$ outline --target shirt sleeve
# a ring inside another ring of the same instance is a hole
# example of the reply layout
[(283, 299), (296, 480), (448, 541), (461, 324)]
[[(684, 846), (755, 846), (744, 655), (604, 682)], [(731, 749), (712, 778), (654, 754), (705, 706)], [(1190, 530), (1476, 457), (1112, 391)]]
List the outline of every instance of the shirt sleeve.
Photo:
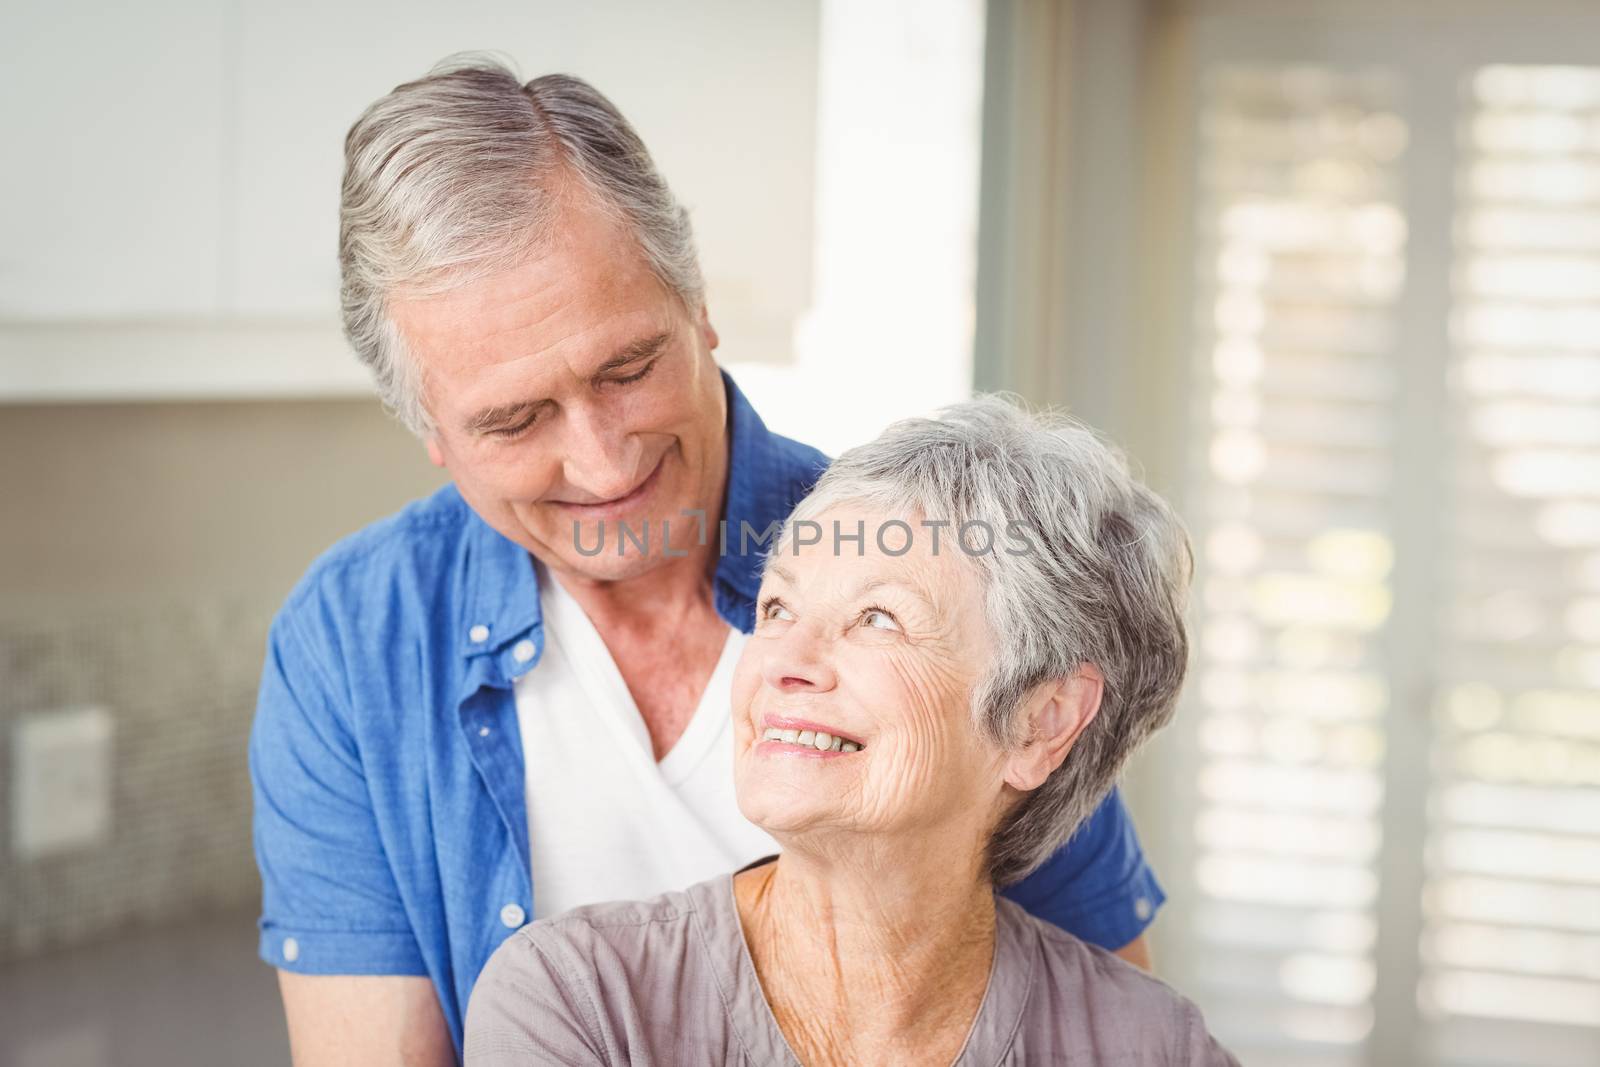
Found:
[[(329, 629), (306, 619), (316, 608), (315, 597), (293, 598), (272, 622), (249, 747), (254, 809), (253, 840), (263, 888), (259, 949), (262, 960), (287, 971), (310, 974), (423, 975), (427, 972), (379, 834), (357, 744), (349, 726), (348, 686), (333, 667), (337, 646)], [(328, 637), (311, 636), (328, 629)]]
[(1033, 914), (1060, 927), (1087, 942), (1114, 951), (1134, 941), (1146, 929), (1166, 897), (1144, 857), (1132, 822), (1117, 789), (1113, 789), (1061, 850), (1027, 878), (1001, 891)]
[(1174, 1027), (1174, 1047), (1167, 1062), (1188, 1067), (1240, 1067), (1240, 1063), (1230, 1051), (1217, 1042), (1208, 1030), (1198, 1007), (1185, 998), (1181, 998), (1181, 1019), (1179, 1025)]
[(593, 1002), (595, 991), (582, 988), (577, 984), (587, 969), (584, 961), (574, 958), (557, 961), (548, 957), (527, 929), (503, 942), (493, 954), (475, 984), (465, 1019), (464, 1067), (514, 1067), (534, 1063), (574, 1067), (629, 1062), (628, 1057), (613, 1058), (605, 1040), (594, 1033), (599, 1027), (599, 1009)]

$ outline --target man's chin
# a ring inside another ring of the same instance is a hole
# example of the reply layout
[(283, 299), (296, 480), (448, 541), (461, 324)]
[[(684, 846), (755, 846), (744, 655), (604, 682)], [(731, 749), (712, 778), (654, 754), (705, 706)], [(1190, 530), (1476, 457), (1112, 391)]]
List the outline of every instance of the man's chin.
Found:
[(547, 566), (560, 572), (593, 581), (620, 581), (638, 577), (674, 561), (680, 557), (666, 558), (658, 550), (645, 553), (628, 544), (619, 556), (614, 546), (607, 546), (607, 550), (593, 555), (585, 555), (569, 548), (553, 557), (540, 553), (540, 559)]

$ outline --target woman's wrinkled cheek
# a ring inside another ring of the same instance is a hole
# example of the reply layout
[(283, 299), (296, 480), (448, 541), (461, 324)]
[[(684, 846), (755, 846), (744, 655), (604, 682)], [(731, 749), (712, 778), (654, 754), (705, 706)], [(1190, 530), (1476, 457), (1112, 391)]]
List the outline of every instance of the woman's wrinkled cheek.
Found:
[(967, 729), (967, 708), (972, 682), (949, 662), (928, 654), (906, 653), (894, 656), (888, 667), (894, 683), (883, 686), (897, 694), (899, 718), (880, 749), (867, 799), (867, 819), (880, 825), (941, 810), (960, 801), (961, 784), (968, 775), (962, 764), (970, 746), (959, 731)]

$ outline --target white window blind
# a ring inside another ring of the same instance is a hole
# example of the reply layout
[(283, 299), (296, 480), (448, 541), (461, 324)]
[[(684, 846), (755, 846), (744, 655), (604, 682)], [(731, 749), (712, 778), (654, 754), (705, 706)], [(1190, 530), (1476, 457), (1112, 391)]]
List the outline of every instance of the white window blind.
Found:
[(1197, 400), (1201, 569), (1197, 673), (1200, 763), (1196, 843), (1195, 977), (1213, 1025), (1249, 1064), (1357, 1064), (1372, 1021), (1377, 890), (1375, 867), (1381, 833), (1383, 726), (1390, 699), (1377, 645), (1390, 610), (1391, 424), (1395, 413), (1394, 310), (1402, 289), (1406, 227), (1400, 204), (1405, 126), (1397, 111), (1399, 85), (1383, 73), (1345, 74), (1313, 69), (1234, 68), (1214, 70), (1208, 80), (1201, 125), (1201, 312), (1206, 318)]
[(1445, 598), (1440, 604), (1432, 793), (1428, 809), (1421, 1001), (1435, 1058), (1450, 1063), (1600, 1064), (1600, 765), (1600, 69), (1488, 65), (1463, 79), (1450, 333), (1451, 439), (1453, 500), (1443, 528)]
[[(1194, 731), (1192, 850), (1178, 979), (1246, 1065), (1505, 1065), (1559, 1067), (1600, 1064), (1600, 68), (1408, 63), (1390, 44), (1385, 62), (1222, 62), (1203, 67), (1197, 104), (1196, 347), (1188, 507), (1198, 551), (1195, 670), (1185, 713)], [(1428, 333), (1429, 293), (1443, 294), (1436, 353), (1409, 347)], [(1418, 417), (1440, 430), (1423, 459), (1409, 454)], [(1396, 558), (1430, 571), (1425, 583), (1398, 580)], [(1448, 221), (1419, 245), (1418, 211)], [(1399, 618), (1421, 621), (1422, 638), (1394, 634)], [(1394, 856), (1415, 864), (1414, 878), (1396, 878)], [(1420, 728), (1424, 745), (1397, 744)]]

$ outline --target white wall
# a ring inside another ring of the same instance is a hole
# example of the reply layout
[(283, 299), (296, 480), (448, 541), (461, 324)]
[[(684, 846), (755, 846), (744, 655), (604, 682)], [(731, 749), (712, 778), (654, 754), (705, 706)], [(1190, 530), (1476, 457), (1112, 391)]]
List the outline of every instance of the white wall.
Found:
[(639, 128), (669, 181), (694, 214), (724, 356), (742, 361), (785, 361), (810, 292), (818, 23), (816, 2), (703, 0), (685, 6), (639, 0), (421, 3), (416, 0), (341, 0), (333, 3), (167, 0), (138, 5), (27, 1), (9, 6), (0, 43), (0, 137), (7, 159), (0, 171), (0, 400), (363, 391), (367, 379), (338, 337), (335, 242), (343, 134), (367, 103), (453, 51), (488, 48), (507, 54), (526, 77), (557, 70), (583, 75), (608, 94)]
[(793, 363), (742, 367), (735, 352), (721, 353), (771, 427), (833, 453), (872, 438), (892, 419), (923, 413), (971, 394), (984, 48), (984, 0), (822, 0), (817, 150), (816, 243), (812, 305), (799, 323)]

